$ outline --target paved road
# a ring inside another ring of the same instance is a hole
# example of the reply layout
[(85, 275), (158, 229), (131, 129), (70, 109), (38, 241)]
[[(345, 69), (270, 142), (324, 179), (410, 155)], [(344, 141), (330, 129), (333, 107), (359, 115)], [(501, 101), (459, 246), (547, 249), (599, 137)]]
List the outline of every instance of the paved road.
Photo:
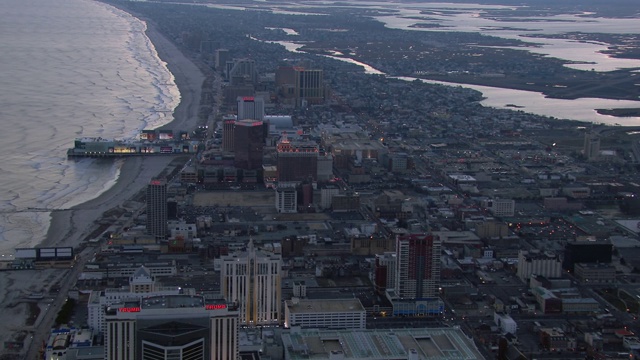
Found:
[(78, 255), (76, 263), (64, 278), (60, 282), (59, 290), (44, 315), (42, 315), (38, 324), (36, 324), (31, 344), (29, 346), (24, 359), (28, 360), (39, 359), (39, 351), (42, 345), (48, 338), (56, 317), (62, 306), (67, 299), (68, 292), (75, 283), (87, 260), (91, 258), (96, 249), (95, 247), (88, 247)]

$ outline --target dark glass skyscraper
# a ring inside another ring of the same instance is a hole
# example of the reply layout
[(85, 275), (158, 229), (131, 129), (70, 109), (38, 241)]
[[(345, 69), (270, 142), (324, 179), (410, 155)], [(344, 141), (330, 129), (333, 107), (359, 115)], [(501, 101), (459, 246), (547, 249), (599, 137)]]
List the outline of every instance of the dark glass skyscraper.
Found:
[(288, 182), (299, 183), (306, 180), (317, 181), (318, 144), (310, 142), (291, 142), (285, 137), (277, 146), (277, 161), (278, 181), (282, 183)]
[(152, 179), (148, 185), (146, 193), (147, 211), (146, 229), (148, 234), (155, 236), (158, 240), (166, 238), (167, 232), (168, 207), (167, 204), (167, 185), (165, 180), (161, 179)]
[(240, 120), (235, 123), (234, 130), (234, 141), (235, 167), (246, 170), (257, 170), (262, 168), (263, 159), (264, 137), (264, 125), (262, 121), (250, 120)]

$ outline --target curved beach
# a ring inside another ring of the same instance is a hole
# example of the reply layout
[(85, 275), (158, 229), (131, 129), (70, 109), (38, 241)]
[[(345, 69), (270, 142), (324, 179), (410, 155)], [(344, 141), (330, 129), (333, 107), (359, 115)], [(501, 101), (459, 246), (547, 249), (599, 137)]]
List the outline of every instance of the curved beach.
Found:
[[(156, 176), (169, 165), (174, 157), (132, 157), (125, 160), (116, 183), (109, 189), (96, 198), (87, 202), (74, 207), (70, 210), (59, 211), (51, 213), (51, 221), (46, 238), (40, 246), (76, 246), (94, 230), (96, 221), (100, 219), (104, 212), (121, 205), (142, 190), (152, 177)], [(173, 75), (181, 95), (181, 99), (173, 114), (174, 120), (162, 128), (177, 130), (191, 130), (197, 126), (199, 106), (203, 82), (205, 77), (199, 68), (178, 49), (175, 45), (159, 32), (151, 22), (147, 21), (147, 27), (146, 34), (154, 45), (159, 56), (166, 64)]]

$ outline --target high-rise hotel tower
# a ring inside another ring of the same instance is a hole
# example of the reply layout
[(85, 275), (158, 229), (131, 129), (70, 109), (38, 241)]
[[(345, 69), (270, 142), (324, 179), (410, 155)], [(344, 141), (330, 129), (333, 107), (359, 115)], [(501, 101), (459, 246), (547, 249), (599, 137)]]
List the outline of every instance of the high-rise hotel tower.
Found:
[(277, 167), (278, 181), (280, 184), (285, 183), (292, 183), (296, 184), (306, 180), (317, 181), (319, 149), (317, 144), (309, 141), (303, 142), (290, 142), (285, 134), (282, 139), (277, 145)]
[(265, 113), (264, 108), (265, 108), (264, 99), (261, 97), (246, 96), (244, 97), (237, 97), (237, 120), (242, 120), (246, 119), (253, 120), (264, 120)]
[(262, 168), (263, 161), (264, 137), (264, 125), (262, 121), (245, 119), (236, 121), (234, 125), (234, 139), (235, 167), (247, 170), (256, 170)]
[(425, 299), (437, 297), (440, 283), (441, 255), (441, 240), (437, 237), (430, 234), (412, 234), (408, 235), (399, 235), (396, 239), (396, 279), (395, 283), (397, 296), (403, 299)]
[(146, 213), (147, 217), (146, 222), (146, 228), (147, 234), (152, 235), (158, 240), (166, 238), (167, 232), (167, 221), (168, 217), (167, 198), (167, 184), (165, 179), (152, 179), (147, 186), (146, 195)]
[(105, 360), (176, 359), (237, 360), (239, 355), (238, 344), (238, 312), (234, 304), (229, 304), (222, 300), (207, 300), (200, 296), (184, 295), (163, 295), (146, 297), (109, 306), (105, 311), (106, 330), (105, 335)]
[(280, 255), (263, 252), (255, 248), (251, 239), (247, 251), (221, 257), (221, 291), (223, 296), (233, 302), (239, 304), (240, 324), (249, 326), (264, 325), (278, 325), (280, 321), (281, 303), (281, 282), (282, 260)]

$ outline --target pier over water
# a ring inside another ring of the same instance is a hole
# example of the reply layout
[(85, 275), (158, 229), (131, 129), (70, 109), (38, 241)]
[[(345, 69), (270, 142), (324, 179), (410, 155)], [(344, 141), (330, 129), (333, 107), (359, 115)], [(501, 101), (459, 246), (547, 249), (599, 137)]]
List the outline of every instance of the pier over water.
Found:
[(88, 137), (75, 139), (73, 148), (68, 149), (67, 154), (68, 158), (79, 157), (117, 157), (130, 156), (153, 155), (192, 154), (197, 153), (199, 141), (191, 140), (186, 132), (180, 132), (176, 137), (172, 131), (162, 130), (143, 130), (138, 139), (132, 140), (122, 140), (108, 139), (100, 137)]

